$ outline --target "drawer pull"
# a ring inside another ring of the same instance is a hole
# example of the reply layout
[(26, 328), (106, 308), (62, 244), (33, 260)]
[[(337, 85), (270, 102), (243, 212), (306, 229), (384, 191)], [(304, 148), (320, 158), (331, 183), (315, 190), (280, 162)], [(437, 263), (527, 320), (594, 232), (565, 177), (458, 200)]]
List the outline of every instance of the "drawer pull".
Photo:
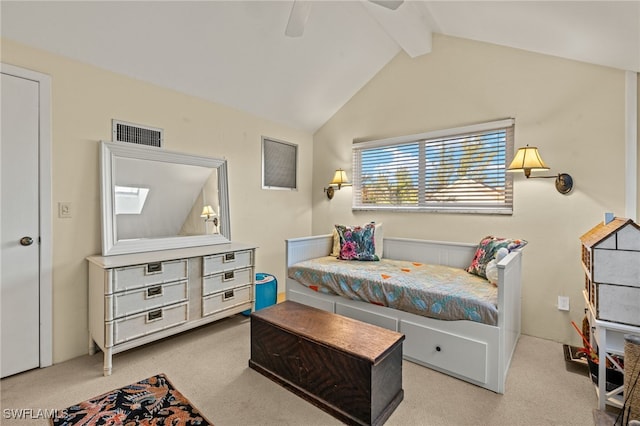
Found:
[(441, 351), (441, 347), (440, 346), (436, 346), (436, 348), (435, 348), (437, 352), (440, 352)]
[(235, 278), (235, 274), (234, 271), (227, 271), (229, 272), (225, 272), (223, 277), (223, 281), (227, 281), (232, 280)]
[(163, 312), (162, 309), (158, 309), (153, 311), (148, 312), (147, 317), (147, 322), (158, 321), (156, 320), (161, 320), (163, 316)]
[(146, 294), (147, 298), (157, 297), (163, 295), (163, 287), (159, 285), (152, 287), (148, 288)]
[(163, 266), (161, 262), (153, 262), (155, 263), (150, 263), (146, 265), (146, 273), (147, 275), (152, 274), (162, 273), (162, 266)]
[(224, 262), (231, 262), (235, 261), (235, 253), (233, 252), (229, 253), (225, 253), (224, 256)]
[(223, 294), (223, 301), (230, 300), (228, 299), (233, 299), (235, 295), (234, 294), (234, 289), (226, 291)]

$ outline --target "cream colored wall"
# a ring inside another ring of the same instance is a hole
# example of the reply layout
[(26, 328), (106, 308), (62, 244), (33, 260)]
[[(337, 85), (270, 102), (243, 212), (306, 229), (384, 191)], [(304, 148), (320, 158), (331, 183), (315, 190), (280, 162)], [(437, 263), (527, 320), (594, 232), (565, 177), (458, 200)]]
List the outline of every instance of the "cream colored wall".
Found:
[[(53, 359), (56, 363), (87, 353), (88, 343), (87, 304), (87, 268), (85, 257), (101, 251), (98, 146), (99, 140), (111, 140), (111, 118), (165, 129), (165, 149), (215, 157), (225, 157), (228, 161), (232, 239), (258, 244), (256, 271), (274, 273), (279, 280), (280, 291), (284, 291), (284, 238), (311, 234), (311, 175), (306, 171), (312, 168), (312, 135), (241, 112), (14, 43), (5, 39), (2, 43), (2, 62), (48, 74), (52, 79), (52, 153), (53, 264)], [(261, 135), (299, 144), (299, 191), (270, 191), (261, 189)], [(57, 219), (57, 203), (61, 201), (71, 202), (73, 218)]]
[[(372, 220), (384, 223), (385, 235), (440, 240), (475, 242), (490, 234), (529, 240), (524, 257), (523, 306), (523, 333), (558, 341), (580, 343), (569, 321), (581, 322), (584, 308), (582, 293), (584, 282), (580, 261), (579, 237), (602, 219), (605, 211), (624, 214), (624, 101), (625, 75), (623, 71), (472, 41), (435, 35), (432, 53), (413, 59), (402, 53), (383, 69), (314, 135), (313, 216), (313, 234), (328, 233), (334, 223), (361, 224)], [(549, 173), (567, 172), (573, 176), (576, 185), (570, 195), (561, 195), (555, 189), (553, 179), (526, 179), (521, 175), (515, 176), (514, 211), (512, 216), (451, 214), (351, 212), (351, 188), (344, 188), (329, 202), (322, 192), (337, 167), (344, 167), (351, 177), (351, 145), (353, 140), (369, 140), (454, 127), (507, 117), (516, 118), (515, 144), (538, 146), (543, 158), (552, 168)], [(557, 311), (557, 295), (570, 296), (570, 313)]]

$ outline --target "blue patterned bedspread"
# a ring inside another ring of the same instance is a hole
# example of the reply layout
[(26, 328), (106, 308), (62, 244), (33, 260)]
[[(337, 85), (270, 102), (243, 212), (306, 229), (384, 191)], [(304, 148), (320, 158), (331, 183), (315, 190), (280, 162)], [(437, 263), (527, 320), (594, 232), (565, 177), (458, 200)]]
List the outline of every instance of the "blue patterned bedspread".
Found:
[(497, 288), (485, 279), (469, 273), (462, 269), (445, 266), (387, 259), (366, 262), (341, 260), (328, 256), (297, 263), (288, 268), (288, 276), (315, 291), (328, 294), (336, 294), (350, 299), (368, 302), (419, 315), (445, 320), (469, 320), (497, 326)]

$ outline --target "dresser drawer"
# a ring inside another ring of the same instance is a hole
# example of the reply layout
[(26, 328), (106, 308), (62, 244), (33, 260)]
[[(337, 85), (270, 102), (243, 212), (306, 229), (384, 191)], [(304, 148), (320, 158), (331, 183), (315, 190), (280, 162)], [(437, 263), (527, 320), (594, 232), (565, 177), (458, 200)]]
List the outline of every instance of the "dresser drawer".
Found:
[[(162, 307), (112, 321), (106, 323), (107, 335), (107, 346), (111, 346), (137, 338), (172, 327), (185, 323), (188, 319), (188, 302), (184, 302), (179, 304)], [(111, 342), (108, 341), (111, 337)]]
[(174, 282), (162, 284), (157, 284), (138, 289), (125, 291), (106, 296), (105, 299), (105, 320), (110, 320), (160, 307), (169, 305), (188, 300), (188, 280), (182, 280)]
[(204, 276), (219, 272), (252, 266), (253, 264), (252, 253), (250, 250), (244, 251), (230, 252), (217, 255), (205, 256), (203, 262), (203, 274)]
[(245, 304), (252, 301), (252, 285), (248, 285), (246, 286), (227, 290), (204, 297), (202, 303), (202, 311), (203, 316), (209, 315), (218, 312), (243, 304)]
[(238, 287), (252, 283), (252, 268), (246, 268), (244, 269), (228, 271), (203, 277), (203, 294), (204, 296), (222, 291), (228, 289)]
[(158, 284), (186, 279), (188, 278), (188, 262), (186, 258), (179, 260), (165, 261), (112, 269), (112, 275), (111, 288), (107, 289), (107, 293), (111, 293), (119, 291), (141, 287), (154, 284)]

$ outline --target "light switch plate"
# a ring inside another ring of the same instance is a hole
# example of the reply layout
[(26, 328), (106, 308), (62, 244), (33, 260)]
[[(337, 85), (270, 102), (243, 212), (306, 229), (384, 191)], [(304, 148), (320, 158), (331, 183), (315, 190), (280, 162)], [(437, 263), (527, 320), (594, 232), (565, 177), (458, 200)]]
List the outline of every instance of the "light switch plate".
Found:
[(70, 218), (72, 217), (71, 204), (70, 202), (59, 202), (58, 205), (58, 217), (61, 218)]

